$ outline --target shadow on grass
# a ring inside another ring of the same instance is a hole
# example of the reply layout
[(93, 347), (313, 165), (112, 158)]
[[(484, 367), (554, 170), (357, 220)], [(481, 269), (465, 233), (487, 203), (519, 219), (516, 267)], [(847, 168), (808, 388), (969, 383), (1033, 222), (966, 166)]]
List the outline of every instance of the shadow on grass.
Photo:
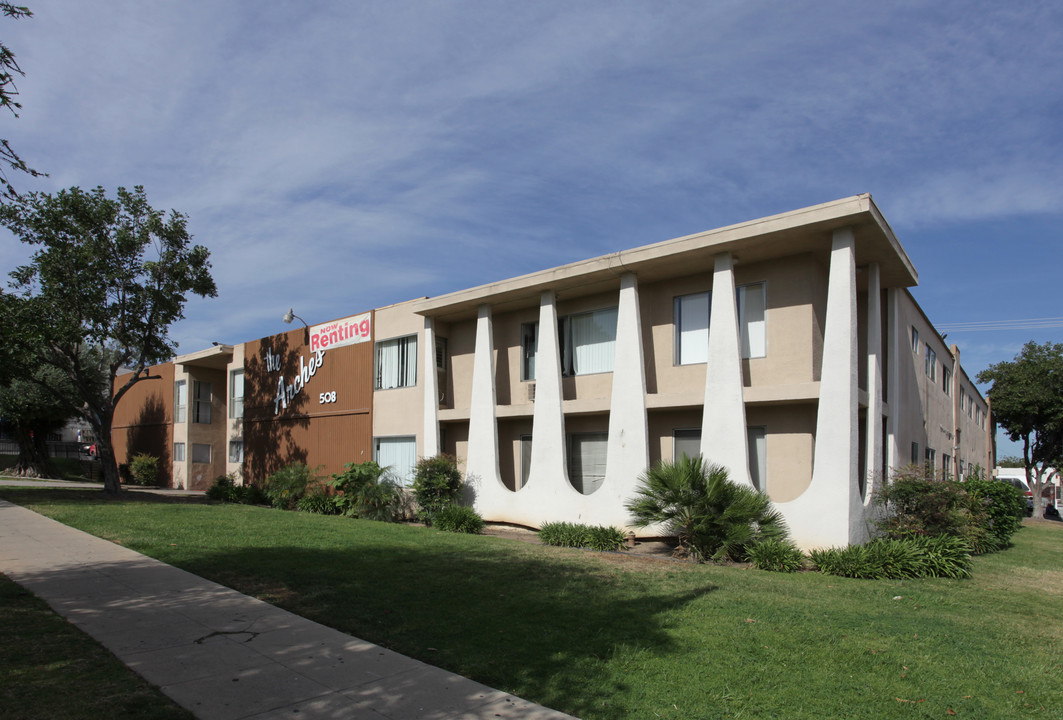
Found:
[(582, 565), (527, 553), (465, 551), (425, 544), (421, 547), (353, 547), (349, 549), (317, 549), (276, 547), (205, 552), (180, 564), (184, 569), (266, 600), (308, 618), (542, 704), (577, 715), (592, 714), (597, 717), (624, 717), (608, 714), (609, 699), (628, 690), (628, 684), (603, 664), (627, 653), (669, 653), (674, 643), (659, 619), (660, 613), (691, 601), (715, 589), (712, 585), (680, 592), (631, 592), (609, 574)]
[[(451, 536), (431, 530), (270, 511), (268, 518), (254, 511), (230, 517), (234, 525), (247, 521), (236, 533), (218, 529), (218, 517), (209, 512), (186, 515), (180, 535), (168, 530), (165, 538), (143, 543), (160, 559), (318, 622), (527, 699), (574, 715), (621, 719), (627, 717), (622, 696), (638, 694), (644, 678), (618, 670), (630, 660), (638, 666), (646, 655), (659, 656), (678, 651), (667, 617), (672, 611), (718, 589), (689, 577), (673, 586), (667, 573), (648, 572), (628, 573), (595, 561), (592, 554), (531, 546), (492, 538)], [(96, 493), (50, 493), (3, 489), (0, 496), (18, 502), (59, 505), (111, 501)], [(138, 496), (126, 500), (155, 503), (172, 499)]]

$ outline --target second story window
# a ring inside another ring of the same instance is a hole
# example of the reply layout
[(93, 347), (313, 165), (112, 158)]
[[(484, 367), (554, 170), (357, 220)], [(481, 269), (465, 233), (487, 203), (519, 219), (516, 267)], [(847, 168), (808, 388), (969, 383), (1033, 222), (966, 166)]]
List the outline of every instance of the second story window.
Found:
[(229, 418), (242, 418), (244, 413), (244, 370), (233, 370), (230, 375), (230, 391), (229, 414)]
[(926, 344), (926, 356), (925, 363), (926, 375), (932, 381), (936, 381), (936, 353)]
[(416, 386), (417, 344), (417, 335), (408, 336), (379, 342), (376, 345), (376, 358), (375, 389), (380, 390)]
[(193, 386), (193, 413), (192, 422), (196, 423), (207, 424), (211, 424), (211, 383), (207, 382), (194, 381)]
[(187, 390), (187, 383), (184, 379), (174, 383), (174, 392), (175, 396), (174, 403), (174, 423), (182, 423), (186, 422), (187, 415), (186, 415), (188, 399)]
[(703, 363), (707, 362), (708, 352), (708, 333), (710, 313), (710, 292), (705, 292), (676, 297), (674, 301), (675, 355), (675, 364), (682, 365)]
[(521, 379), (524, 381), (531, 381), (536, 379), (536, 360), (538, 333), (538, 322), (527, 322), (521, 324)]
[(616, 307), (566, 316), (559, 321), (559, 329), (562, 372), (563, 376), (569, 376), (611, 372), (614, 366), (615, 347), (618, 312)]

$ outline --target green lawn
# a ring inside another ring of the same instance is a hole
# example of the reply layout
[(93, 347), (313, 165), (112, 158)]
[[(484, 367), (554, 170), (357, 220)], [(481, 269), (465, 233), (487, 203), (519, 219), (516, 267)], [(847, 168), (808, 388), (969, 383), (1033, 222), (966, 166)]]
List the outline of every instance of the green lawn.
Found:
[(975, 577), (967, 580), (857, 581), (810, 573), (783, 575), (741, 569), (628, 558), (525, 544), (497, 538), (457, 536), (420, 528), (236, 506), (163, 502), (142, 497), (109, 501), (101, 493), (2, 488), (0, 495), (74, 526), (259, 597), (310, 618), (526, 698), (586, 718), (945, 718), (1060, 717), (1063, 628), (1063, 525), (1041, 523), (1018, 532), (1013, 550), (975, 560)]

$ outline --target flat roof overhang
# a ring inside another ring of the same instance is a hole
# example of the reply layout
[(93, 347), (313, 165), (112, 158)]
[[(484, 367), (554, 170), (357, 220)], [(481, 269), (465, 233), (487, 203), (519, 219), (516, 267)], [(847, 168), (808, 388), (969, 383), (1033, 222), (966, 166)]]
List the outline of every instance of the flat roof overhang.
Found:
[(617, 288), (620, 276), (633, 271), (643, 284), (704, 272), (713, 272), (715, 255), (730, 251), (738, 264), (749, 264), (809, 252), (830, 252), (833, 231), (847, 227), (853, 229), (857, 267), (875, 263), (879, 264), (882, 287), (907, 287), (919, 284), (915, 267), (868, 193), (840, 200), (589, 259), (505, 280), (418, 301), (413, 308), (416, 313), (448, 322), (476, 317), (478, 305), (489, 303), (496, 314), (538, 306), (542, 291), (550, 290), (567, 299), (611, 291)]
[(175, 357), (173, 363), (178, 365), (216, 369), (225, 369), (232, 360), (233, 356), (233, 346), (220, 344), (209, 348)]

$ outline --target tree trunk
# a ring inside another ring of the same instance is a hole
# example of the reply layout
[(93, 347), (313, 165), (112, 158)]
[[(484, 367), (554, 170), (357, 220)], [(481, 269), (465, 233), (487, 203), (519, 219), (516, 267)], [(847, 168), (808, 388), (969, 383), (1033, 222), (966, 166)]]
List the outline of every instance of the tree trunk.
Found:
[(118, 494), (121, 490), (121, 481), (116, 458), (113, 449), (109, 443), (101, 442), (97, 437), (97, 453), (101, 467), (104, 485), (104, 492), (111, 494)]
[(48, 454), (45, 436), (23, 427), (16, 427), (16, 439), (18, 446), (18, 459), (14, 471), (15, 475), (22, 477), (42, 478), (51, 476), (51, 464)]

